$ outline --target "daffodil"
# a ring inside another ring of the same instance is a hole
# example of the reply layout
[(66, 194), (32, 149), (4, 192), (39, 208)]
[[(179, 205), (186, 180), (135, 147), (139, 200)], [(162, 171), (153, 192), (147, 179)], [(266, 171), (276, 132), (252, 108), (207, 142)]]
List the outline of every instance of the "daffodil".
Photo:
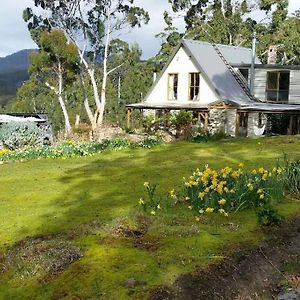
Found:
[(149, 188), (149, 182), (144, 182), (144, 186), (145, 188)]
[(202, 200), (203, 200), (203, 199), (205, 196), (205, 192), (201, 192), (198, 194), (198, 198)]
[(213, 213), (214, 212), (214, 208), (209, 207), (207, 208), (206, 208), (205, 212), (208, 213)]
[(156, 215), (156, 212), (153, 210), (151, 210), (150, 214), (152, 215)]
[(222, 199), (218, 201), (219, 205), (224, 206), (226, 204), (226, 200), (224, 199)]
[(208, 186), (207, 188), (205, 188), (204, 192), (207, 193), (209, 193), (210, 189)]
[(138, 202), (140, 205), (144, 205), (144, 202), (142, 198), (140, 198)]
[(170, 191), (170, 194), (171, 198), (175, 199), (176, 197), (175, 190), (174, 189)]

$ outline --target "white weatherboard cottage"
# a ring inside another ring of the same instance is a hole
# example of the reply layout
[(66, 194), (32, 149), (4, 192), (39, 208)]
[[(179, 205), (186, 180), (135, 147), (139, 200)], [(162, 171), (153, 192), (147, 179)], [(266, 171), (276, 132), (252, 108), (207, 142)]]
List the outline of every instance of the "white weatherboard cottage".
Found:
[[(130, 123), (131, 111), (136, 108), (147, 112), (162, 113), (167, 118), (170, 111), (181, 110), (193, 111), (201, 124), (206, 131), (214, 132), (221, 130), (232, 136), (244, 135), (249, 136), (261, 135), (265, 132), (267, 114), (286, 114), (290, 116), (290, 125), (287, 131), (291, 134), (299, 131), (298, 122), (294, 122), (300, 112), (300, 66), (263, 65), (257, 57), (254, 58), (252, 66), (254, 70), (251, 75), (252, 49), (214, 44), (205, 42), (189, 40), (182, 40), (149, 91), (143, 102), (127, 105), (128, 111), (128, 123)], [(249, 84), (253, 75), (253, 92), (250, 91)]]

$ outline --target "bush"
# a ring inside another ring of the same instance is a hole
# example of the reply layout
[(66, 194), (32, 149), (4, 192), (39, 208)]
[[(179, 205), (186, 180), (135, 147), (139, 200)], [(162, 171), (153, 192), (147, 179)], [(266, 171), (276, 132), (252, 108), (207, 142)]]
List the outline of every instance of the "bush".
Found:
[(171, 127), (174, 127), (176, 131), (176, 137), (179, 138), (181, 137), (186, 140), (187, 139), (191, 136), (192, 132), (192, 128), (193, 116), (192, 112), (188, 111), (181, 110), (178, 112), (171, 115), (170, 121)]
[(11, 150), (18, 149), (27, 146), (31, 146), (42, 145), (44, 138), (44, 134), (43, 130), (38, 127), (35, 123), (31, 122), (10, 122), (3, 124), (0, 128), (0, 141), (3, 145)]
[(278, 210), (271, 206), (267, 206), (260, 209), (257, 214), (259, 224), (263, 226), (270, 226), (279, 225), (282, 223), (283, 219), (283, 217), (279, 215)]
[(191, 124), (193, 120), (193, 116), (192, 112), (188, 111), (180, 110), (179, 112), (172, 114), (170, 121), (172, 125), (173, 125), (177, 128), (175, 129), (179, 129), (183, 127), (191, 125)]
[(159, 129), (160, 125), (162, 122), (161, 118), (158, 118), (152, 115), (150, 115), (145, 117), (144, 116), (142, 123), (144, 129), (146, 133), (150, 134), (153, 133)]

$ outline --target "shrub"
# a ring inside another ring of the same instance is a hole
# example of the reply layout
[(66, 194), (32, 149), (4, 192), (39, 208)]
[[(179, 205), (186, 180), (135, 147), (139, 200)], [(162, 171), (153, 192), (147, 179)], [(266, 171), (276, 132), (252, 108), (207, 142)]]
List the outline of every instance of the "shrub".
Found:
[(0, 128), (0, 140), (3, 145), (9, 149), (13, 150), (27, 146), (43, 145), (44, 135), (43, 130), (38, 127), (35, 123), (31, 122), (10, 122), (3, 124)]
[(191, 125), (191, 124), (193, 120), (193, 116), (192, 112), (188, 111), (180, 110), (179, 112), (172, 114), (170, 121), (172, 126), (173, 125), (177, 128), (175, 129), (180, 129), (187, 126)]
[(192, 134), (193, 130), (192, 128), (193, 116), (192, 112), (188, 111), (181, 110), (178, 112), (171, 115), (170, 121), (171, 127), (175, 128), (176, 136), (177, 138), (181, 138), (187, 141)]
[(144, 116), (142, 123), (143, 127), (145, 131), (145, 132), (150, 134), (155, 132), (155, 131), (159, 129), (160, 125), (162, 122), (161, 118), (158, 118), (152, 115), (150, 115), (145, 117)]
[(259, 224), (263, 226), (272, 226), (281, 224), (283, 220), (283, 217), (279, 215), (278, 210), (271, 206), (267, 206), (260, 209), (257, 214)]

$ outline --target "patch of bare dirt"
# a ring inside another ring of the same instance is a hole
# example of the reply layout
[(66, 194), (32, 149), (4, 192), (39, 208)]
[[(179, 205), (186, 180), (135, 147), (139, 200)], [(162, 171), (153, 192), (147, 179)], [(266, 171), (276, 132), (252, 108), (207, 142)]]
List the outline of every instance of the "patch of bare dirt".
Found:
[(278, 228), (272, 229), (268, 232), (270, 239), (259, 246), (251, 249), (243, 249), (238, 251), (218, 264), (212, 265), (205, 269), (198, 270), (191, 274), (181, 275), (171, 287), (158, 287), (151, 292), (150, 300), (175, 299), (182, 299), (186, 300), (193, 299), (221, 299), (236, 300), (269, 299), (300, 299), (300, 216)]
[(161, 247), (161, 243), (160, 242), (156, 237), (143, 237), (141, 238), (137, 238), (133, 240), (133, 247), (143, 250), (152, 251), (156, 251)]
[(19, 242), (9, 249), (6, 255), (2, 257), (1, 262), (6, 271), (10, 269), (14, 270), (16, 277), (23, 278), (33, 276), (45, 276), (50, 277), (58, 275), (62, 272), (71, 264), (82, 256), (81, 249), (77, 246), (68, 241), (59, 239), (50, 239), (49, 237), (41, 238), (29, 238)]

